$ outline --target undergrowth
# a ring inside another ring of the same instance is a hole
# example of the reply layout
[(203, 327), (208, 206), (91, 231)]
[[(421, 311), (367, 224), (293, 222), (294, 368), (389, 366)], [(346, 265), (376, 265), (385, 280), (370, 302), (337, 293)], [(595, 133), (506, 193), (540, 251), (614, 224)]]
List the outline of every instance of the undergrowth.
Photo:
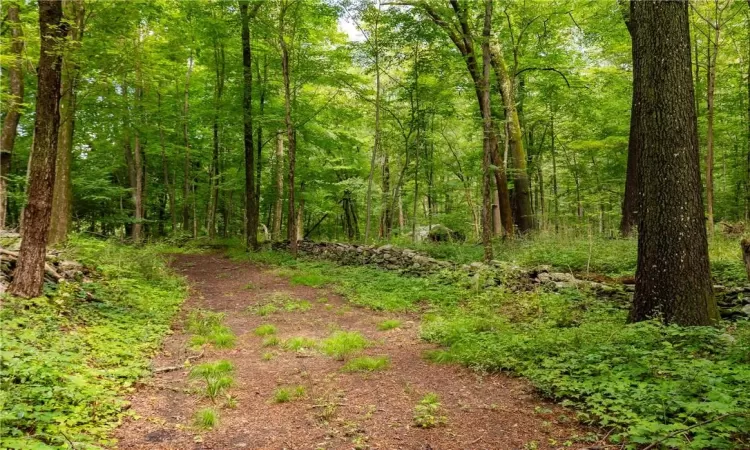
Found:
[[(158, 247), (133, 248), (106, 241), (72, 236), (65, 251), (65, 257), (77, 260), (102, 274), (89, 283), (67, 283), (45, 286), (46, 296), (28, 300), (4, 296), (0, 316), (2, 335), (0, 343), (0, 448), (61, 448), (74, 441), (78, 448), (113, 443), (107, 436), (124, 414), (127, 403), (124, 399), (137, 379), (149, 373), (149, 358), (157, 349), (186, 293), (183, 281), (169, 273)], [(86, 290), (96, 299), (87, 301)]]
[[(628, 449), (657, 442), (665, 448), (696, 449), (750, 448), (750, 322), (744, 321), (712, 327), (677, 327), (653, 322), (626, 324), (626, 312), (621, 305), (583, 290), (508, 292), (498, 288), (488, 290), (456, 281), (463, 278), (446, 274), (416, 278), (368, 267), (341, 266), (326, 261), (294, 260), (279, 251), (234, 256), (284, 267), (283, 276), (291, 277), (303, 272), (326, 278), (326, 284), (346, 297), (350, 302), (376, 310), (399, 311), (419, 311), (423, 312), (422, 338), (443, 345), (443, 349), (425, 355), (429, 360), (442, 363), (459, 363), (483, 372), (508, 371), (528, 378), (542, 394), (577, 409), (580, 421), (611, 430), (609, 439)], [(498, 244), (496, 258), (525, 267), (547, 264), (565, 271), (598, 273), (610, 276), (631, 276), (635, 270), (636, 240), (613, 239), (567, 240), (542, 237)], [(710, 242), (714, 279), (726, 285), (747, 283), (737, 241), (717, 235)], [(428, 247), (450, 258), (463, 251), (462, 263), (480, 258), (468, 255), (467, 246), (448, 244)]]

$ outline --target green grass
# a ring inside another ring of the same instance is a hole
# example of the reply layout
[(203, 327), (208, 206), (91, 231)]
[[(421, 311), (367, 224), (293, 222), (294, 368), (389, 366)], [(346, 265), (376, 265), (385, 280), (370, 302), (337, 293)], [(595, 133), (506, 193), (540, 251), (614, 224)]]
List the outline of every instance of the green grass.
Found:
[(294, 301), (290, 301), (286, 302), (283, 306), (284, 310), (288, 312), (304, 312), (309, 311), (312, 307), (311, 302), (304, 300), (296, 300)]
[(331, 282), (332, 279), (318, 272), (304, 272), (306, 273), (295, 274), (290, 277), (290, 283), (294, 285), (301, 285), (313, 287), (321, 287)]
[(321, 342), (321, 349), (323, 353), (338, 360), (343, 360), (352, 355), (366, 348), (371, 345), (367, 339), (358, 332), (335, 331), (332, 335)]
[(227, 390), (232, 386), (233, 382), (232, 374), (234, 370), (233, 364), (226, 360), (206, 363), (198, 365), (192, 368), (190, 372), (190, 379), (200, 379), (204, 384), (204, 395), (214, 403), (218, 397), (226, 394)]
[(377, 328), (382, 331), (386, 331), (398, 328), (401, 326), (401, 321), (396, 319), (388, 319), (378, 323)]
[(305, 337), (293, 337), (286, 340), (283, 345), (284, 349), (291, 351), (297, 351), (312, 350), (318, 348), (318, 342), (313, 339)]
[(274, 325), (270, 324), (264, 324), (259, 326), (254, 329), (254, 334), (258, 336), (266, 336), (273, 335), (277, 333), (277, 329)]
[(415, 425), (421, 428), (432, 428), (447, 423), (447, 418), (443, 415), (441, 403), (437, 394), (433, 393), (427, 393), (417, 404), (414, 409), (413, 417)]
[(194, 422), (198, 428), (206, 430), (210, 430), (214, 428), (218, 425), (219, 417), (219, 413), (213, 408), (202, 408), (196, 412)]
[(390, 367), (390, 358), (385, 356), (373, 357), (365, 356), (351, 359), (342, 367), (342, 371), (347, 372), (371, 372), (385, 370)]
[(306, 397), (306, 388), (301, 385), (296, 385), (298, 386), (282, 387), (275, 390), (273, 396), (273, 402), (278, 403), (285, 403), (293, 401), (302, 399)]
[[(150, 373), (149, 361), (170, 329), (170, 324), (186, 294), (184, 280), (171, 274), (157, 247), (134, 248), (116, 243), (72, 235), (62, 257), (77, 260), (102, 274), (89, 283), (69, 283), (45, 286), (45, 296), (27, 300), (6, 296), (0, 309), (2, 369), (0, 373), (0, 448), (64, 448), (72, 440), (79, 448), (114, 445), (108, 436), (128, 404), (125, 399), (138, 379)], [(98, 300), (88, 301), (86, 291)]]
[(261, 317), (265, 317), (275, 313), (279, 311), (279, 308), (274, 304), (271, 303), (252, 308), (257, 315)]
[(186, 327), (189, 332), (193, 334), (189, 342), (191, 347), (198, 347), (207, 344), (213, 344), (216, 348), (223, 349), (231, 348), (235, 346), (236, 337), (230, 328), (222, 325), (225, 315), (221, 313), (204, 310), (192, 310), (187, 319)]
[(268, 347), (277, 346), (280, 344), (280, 340), (278, 336), (272, 335), (271, 336), (267, 336), (263, 339), (262, 344), (263, 347)]

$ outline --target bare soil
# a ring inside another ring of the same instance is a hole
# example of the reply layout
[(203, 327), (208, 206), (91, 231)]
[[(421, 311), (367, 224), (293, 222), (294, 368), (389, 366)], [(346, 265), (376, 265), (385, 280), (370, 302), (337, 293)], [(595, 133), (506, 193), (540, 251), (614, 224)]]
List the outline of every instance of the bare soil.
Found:
[[(189, 333), (183, 329), (187, 313), (196, 308), (225, 312), (225, 323), (238, 335), (235, 347), (220, 351), (208, 345), (197, 363), (226, 359), (235, 365), (235, 383), (229, 392), (238, 399), (236, 408), (219, 407), (219, 426), (207, 432), (193, 426), (196, 410), (212, 405), (188, 378), (188, 368), (158, 374), (140, 384), (130, 400), (134, 417), (127, 417), (115, 434), (120, 449), (535, 449), (563, 448), (565, 441), (570, 441), (565, 448), (586, 448), (574, 438), (586, 435), (589, 431), (577, 424), (568, 411), (540, 399), (526, 381), (501, 374), (483, 375), (455, 365), (435, 364), (422, 359), (422, 352), (436, 347), (419, 340), (419, 317), (376, 312), (348, 304), (345, 299), (323, 288), (292, 286), (270, 268), (243, 262), (234, 262), (218, 254), (177, 255), (172, 266), (186, 277), (192, 290), (159, 355), (153, 361), (153, 367), (180, 366), (193, 351), (188, 348)], [(290, 352), (278, 347), (264, 347), (252, 330), (266, 322), (276, 326), (281, 340), (300, 335), (321, 340), (337, 329), (357, 331), (375, 343), (362, 354), (390, 356), (390, 369), (366, 374), (341, 372), (344, 363), (317, 352)], [(282, 292), (313, 303), (310, 311), (280, 312), (261, 318), (247, 308), (264, 303), (273, 292)], [(446, 423), (426, 430), (415, 425), (413, 416), (415, 404), (428, 392), (438, 393)], [(273, 393), (279, 386), (304, 385), (308, 394), (302, 399), (286, 403), (273, 403)], [(391, 317), (402, 321), (402, 327), (388, 331), (379, 331), (376, 324)], [(261, 357), (269, 351), (274, 355), (269, 361)]]

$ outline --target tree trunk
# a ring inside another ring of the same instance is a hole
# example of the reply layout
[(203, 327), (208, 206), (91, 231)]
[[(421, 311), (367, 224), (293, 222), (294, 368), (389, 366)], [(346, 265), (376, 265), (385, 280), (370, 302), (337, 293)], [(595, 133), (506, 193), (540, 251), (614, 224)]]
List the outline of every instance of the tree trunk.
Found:
[(174, 233), (177, 227), (177, 219), (176, 214), (174, 193), (170, 185), (169, 168), (168, 160), (167, 160), (163, 126), (161, 119), (161, 95), (157, 91), (158, 121), (159, 137), (161, 150), (161, 154), (163, 174), (164, 189), (167, 196), (168, 196), (171, 219), (171, 232)]
[(491, 194), (491, 167), (493, 148), (493, 141), (492, 137), (494, 133), (491, 110), (490, 97), (490, 67), (491, 63), (490, 46), (492, 7), (492, 0), (485, 0), (484, 24), (482, 36), (482, 57), (481, 98), (481, 106), (483, 121), (483, 164), (482, 189), (483, 197), (482, 220), (482, 243), (484, 250), (484, 260), (488, 263), (493, 257), (490, 198)]
[[(375, 20), (374, 41), (376, 86), (375, 105), (375, 133), (373, 147), (371, 157), (371, 161), (366, 198), (365, 242), (369, 243), (372, 209), (372, 188), (375, 169), (376, 156), (380, 145), (380, 88), (379, 45), (378, 39), (379, 35), (378, 31), (379, 19), (379, 1), (378, 3), (378, 13)], [(390, 192), (384, 192), (383, 195), (388, 196)]]
[(260, 206), (262, 166), (263, 131), (262, 120), (263, 122), (266, 99), (266, 95), (268, 83), (268, 68), (267, 55), (263, 54), (263, 74), (261, 78), (259, 64), (256, 62), (256, 66), (260, 91), (259, 106), (260, 122), (257, 128), (256, 139), (257, 144), (256, 165), (256, 181), (255, 185), (256, 197), (256, 202), (260, 214)]
[(557, 172), (556, 155), (555, 140), (554, 119), (554, 115), (550, 117), (551, 141), (551, 151), (553, 174), (553, 183), (554, 217), (555, 233), (559, 233), (559, 200), (558, 185)]
[(207, 223), (209, 238), (214, 240), (216, 233), (216, 217), (218, 209), (218, 196), (220, 176), (219, 157), (219, 118), (224, 87), (225, 59), (224, 45), (214, 42), (214, 49), (215, 76), (214, 105), (215, 108), (213, 126), (213, 144), (212, 159), (210, 175), (210, 202)]
[(58, 46), (65, 34), (65, 26), (61, 24), (62, 14), (62, 4), (56, 0), (39, 0), (39, 18), (41, 43), (38, 73), (34, 131), (34, 141), (29, 169), (28, 201), (24, 209), (21, 230), (22, 240), (12, 283), (9, 288), (11, 295), (28, 298), (41, 295), (42, 291), (45, 266), (46, 247), (52, 208), (52, 201), (54, 184), (59, 121), (59, 107), (61, 76), (61, 55)]
[(717, 16), (717, 24), (714, 30), (713, 39), (709, 38), (707, 46), (708, 55), (707, 60), (707, 103), (706, 156), (705, 160), (707, 212), (707, 224), (709, 232), (713, 232), (714, 226), (714, 179), (713, 175), (714, 169), (714, 123), (715, 111), (714, 107), (715, 93), (716, 67), (716, 60), (718, 49), (719, 29)]
[(277, 242), (281, 237), (281, 232), (283, 200), (283, 196), (284, 192), (283, 185), (284, 166), (283, 162), (284, 148), (283, 130), (279, 130), (277, 133), (277, 143), (275, 157), (275, 179), (276, 194), (272, 219), (272, 239)]
[(712, 289), (701, 189), (697, 127), (691, 66), (690, 43), (687, 2), (640, 1), (631, 3), (631, 13), (635, 27), (634, 39), (638, 50), (635, 78), (640, 86), (634, 87), (644, 93), (638, 118), (639, 139), (643, 144), (638, 167), (639, 217), (638, 258), (635, 295), (629, 318), (632, 322), (658, 317), (666, 323), (685, 325), (709, 325), (718, 320), (718, 312)]
[(513, 163), (514, 189), (516, 213), (515, 219), (521, 233), (525, 233), (533, 229), (534, 218), (530, 198), (530, 185), (527, 170), (527, 160), (523, 142), (523, 137), (517, 108), (514, 97), (514, 88), (513, 77), (509, 74), (502, 57), (501, 50), (498, 45), (494, 45), (491, 51), (491, 61), (495, 71), (504, 106), (505, 114), (508, 125), (508, 140)]
[(0, 230), (5, 229), (7, 212), (7, 177), (11, 168), (11, 158), (21, 113), (21, 106), (23, 102), (24, 91), (23, 72), (23, 54), (24, 44), (22, 30), (22, 25), (19, 14), (19, 3), (13, 2), (8, 5), (7, 17), (11, 40), (10, 47), (11, 61), (8, 65), (9, 95), (6, 113), (3, 123), (0, 138)]
[(296, 154), (296, 134), (292, 119), (289, 53), (284, 35), (284, 16), (288, 5), (284, 5), (280, 17), (279, 36), (281, 51), (282, 72), (284, 89), (285, 117), (288, 147), (288, 159), (289, 163), (288, 172), (288, 206), (287, 229), (288, 238), (290, 242), (290, 249), (292, 256), (296, 258), (298, 247), (296, 231), (295, 198), (295, 176)]
[[(254, 251), (258, 249), (257, 229), (258, 225), (259, 211), (256, 200), (255, 185), (255, 165), (253, 143), (252, 88), (252, 59), (249, 24), (251, 17), (248, 11), (248, 1), (244, 0), (239, 3), (242, 22), (241, 30), (243, 65), (243, 84), (244, 88), (243, 103), (244, 143), (245, 167), (245, 199), (246, 209), (245, 214), (246, 230), (246, 249)], [(257, 9), (257, 5), (252, 12), (253, 18)]]
[[(637, 191), (638, 183), (637, 177), (639, 156), (642, 145), (638, 140), (639, 134), (639, 130), (637, 129), (640, 104), (641, 93), (637, 90), (639, 85), (635, 77), (639, 70), (633, 67), (633, 88), (631, 102), (630, 133), (629, 134), (625, 188), (622, 206), (622, 213), (620, 227), (621, 236), (626, 237), (630, 235), (633, 227), (637, 224), (638, 210), (637, 212), (638, 195)], [(631, 37), (631, 52), (633, 65), (635, 65), (638, 61), (637, 55), (639, 54), (634, 37), (634, 25), (629, 10), (623, 13), (628, 31)]]
[(142, 239), (143, 229), (143, 222), (145, 218), (144, 196), (145, 190), (144, 158), (143, 141), (141, 127), (144, 122), (142, 101), (143, 91), (143, 81), (140, 54), (142, 49), (139, 49), (139, 53), (136, 57), (136, 78), (135, 101), (136, 121), (134, 145), (133, 166), (135, 183), (134, 184), (132, 193), (134, 206), (134, 221), (132, 231), (132, 239), (135, 244), (140, 243)]
[[(490, 138), (493, 151), (491, 156), (492, 160), (492, 164), (497, 168), (494, 171), (495, 180), (496, 184), (500, 218), (506, 238), (513, 238), (515, 234), (510, 196), (507, 180), (507, 173), (505, 161), (507, 157), (501, 158), (500, 153), (499, 131), (495, 123), (493, 126), (493, 132)], [(507, 155), (508, 140), (504, 140), (506, 148), (504, 154)]]
[(184, 92), (183, 118), (184, 161), (183, 168), (183, 182), (182, 215), (182, 231), (185, 232), (189, 229), (190, 223), (190, 206), (189, 202), (190, 188), (190, 160), (189, 125), (189, 89), (190, 81), (193, 65), (193, 53), (191, 48), (188, 63)]

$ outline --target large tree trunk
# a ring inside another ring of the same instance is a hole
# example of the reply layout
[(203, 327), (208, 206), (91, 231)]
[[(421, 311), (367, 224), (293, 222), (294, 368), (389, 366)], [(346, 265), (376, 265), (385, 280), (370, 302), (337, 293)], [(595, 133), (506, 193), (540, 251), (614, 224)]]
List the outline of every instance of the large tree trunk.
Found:
[[(493, 150), (491, 155), (492, 159), (492, 163), (496, 168), (494, 171), (499, 209), (501, 224), (506, 238), (514, 238), (514, 232), (513, 217), (510, 196), (507, 180), (507, 173), (505, 159), (500, 157), (500, 145), (499, 138), (500, 134), (496, 124), (493, 127), (493, 132), (490, 137)], [(506, 149), (505, 154), (507, 154), (507, 138), (505, 141)]]
[(248, 11), (248, 1), (242, 0), (240, 4), (240, 11), (242, 24), (241, 30), (243, 65), (243, 84), (244, 88), (243, 105), (244, 143), (245, 167), (245, 204), (246, 246), (248, 250), (258, 250), (257, 232), (259, 212), (256, 200), (255, 185), (255, 163), (253, 143), (252, 88), (252, 57), (250, 39), (249, 21), (257, 10), (257, 5), (250, 15)]
[(530, 198), (530, 184), (527, 169), (527, 159), (523, 142), (523, 137), (517, 107), (515, 101), (513, 76), (509, 73), (502, 58), (502, 54), (498, 45), (494, 45), (491, 51), (491, 61), (494, 68), (503, 101), (508, 130), (507, 137), (512, 157), (516, 217), (515, 218), (520, 233), (525, 233), (533, 229), (534, 219)]
[(283, 131), (280, 129), (277, 133), (277, 141), (275, 157), (275, 190), (276, 194), (272, 218), (272, 239), (277, 242), (281, 237), (281, 229), (283, 209), (283, 198), (284, 190), (283, 186), (284, 172), (284, 144)]
[(635, 78), (638, 84), (635, 88), (642, 92), (642, 107), (638, 115), (639, 139), (643, 144), (638, 167), (639, 193), (639, 230), (635, 296), (629, 318), (631, 322), (657, 317), (668, 323), (684, 325), (708, 325), (718, 320), (718, 312), (712, 289), (701, 189), (697, 127), (692, 76), (687, 2), (640, 1), (631, 3), (631, 14), (635, 28), (634, 39), (638, 51)]
[(41, 296), (45, 266), (46, 247), (51, 214), (56, 160), (59, 120), (60, 122), (59, 107), (61, 76), (61, 55), (58, 47), (65, 34), (65, 27), (61, 26), (62, 12), (62, 4), (56, 0), (39, 0), (39, 17), (41, 44), (38, 68), (37, 96), (34, 131), (35, 135), (29, 170), (28, 200), (24, 209), (21, 230), (22, 239), (13, 280), (9, 289), (12, 295), (23, 297)]
[(0, 230), (5, 229), (7, 212), (7, 177), (11, 168), (11, 158), (20, 118), (24, 92), (23, 73), (23, 52), (24, 46), (21, 21), (19, 14), (19, 4), (15, 2), (9, 4), (7, 17), (11, 40), (10, 47), (11, 61), (8, 65), (9, 92), (6, 114), (2, 126), (0, 138)]
[(140, 243), (142, 239), (145, 215), (145, 184), (143, 139), (141, 129), (144, 121), (142, 100), (143, 94), (143, 80), (140, 53), (136, 58), (136, 77), (135, 102), (136, 120), (133, 161), (134, 179), (135, 183), (132, 187), (132, 192), (134, 207), (134, 221), (132, 231), (132, 239), (134, 243)]
[(718, 52), (719, 26), (714, 29), (714, 36), (708, 40), (707, 49), (708, 53), (707, 60), (707, 104), (706, 155), (705, 159), (707, 214), (707, 224), (709, 232), (713, 232), (714, 226), (714, 179), (713, 175), (714, 169), (714, 124), (715, 110), (714, 106), (715, 94), (716, 66), (716, 57)]
[[(640, 100), (641, 93), (637, 90), (639, 85), (635, 77), (638, 71), (633, 67), (633, 87), (631, 103), (630, 131), (629, 135), (626, 177), (624, 196), (622, 206), (622, 213), (620, 227), (621, 235), (625, 237), (629, 236), (637, 222), (637, 217), (638, 213), (637, 208), (638, 199), (637, 188), (638, 184), (637, 175), (638, 171), (637, 169), (639, 158), (641, 144), (638, 140), (639, 134), (637, 117), (639, 116)], [(634, 37), (634, 31), (632, 19), (628, 8), (623, 14), (627, 28), (631, 37), (631, 52), (633, 64), (635, 65), (638, 61), (637, 55), (639, 54)]]

